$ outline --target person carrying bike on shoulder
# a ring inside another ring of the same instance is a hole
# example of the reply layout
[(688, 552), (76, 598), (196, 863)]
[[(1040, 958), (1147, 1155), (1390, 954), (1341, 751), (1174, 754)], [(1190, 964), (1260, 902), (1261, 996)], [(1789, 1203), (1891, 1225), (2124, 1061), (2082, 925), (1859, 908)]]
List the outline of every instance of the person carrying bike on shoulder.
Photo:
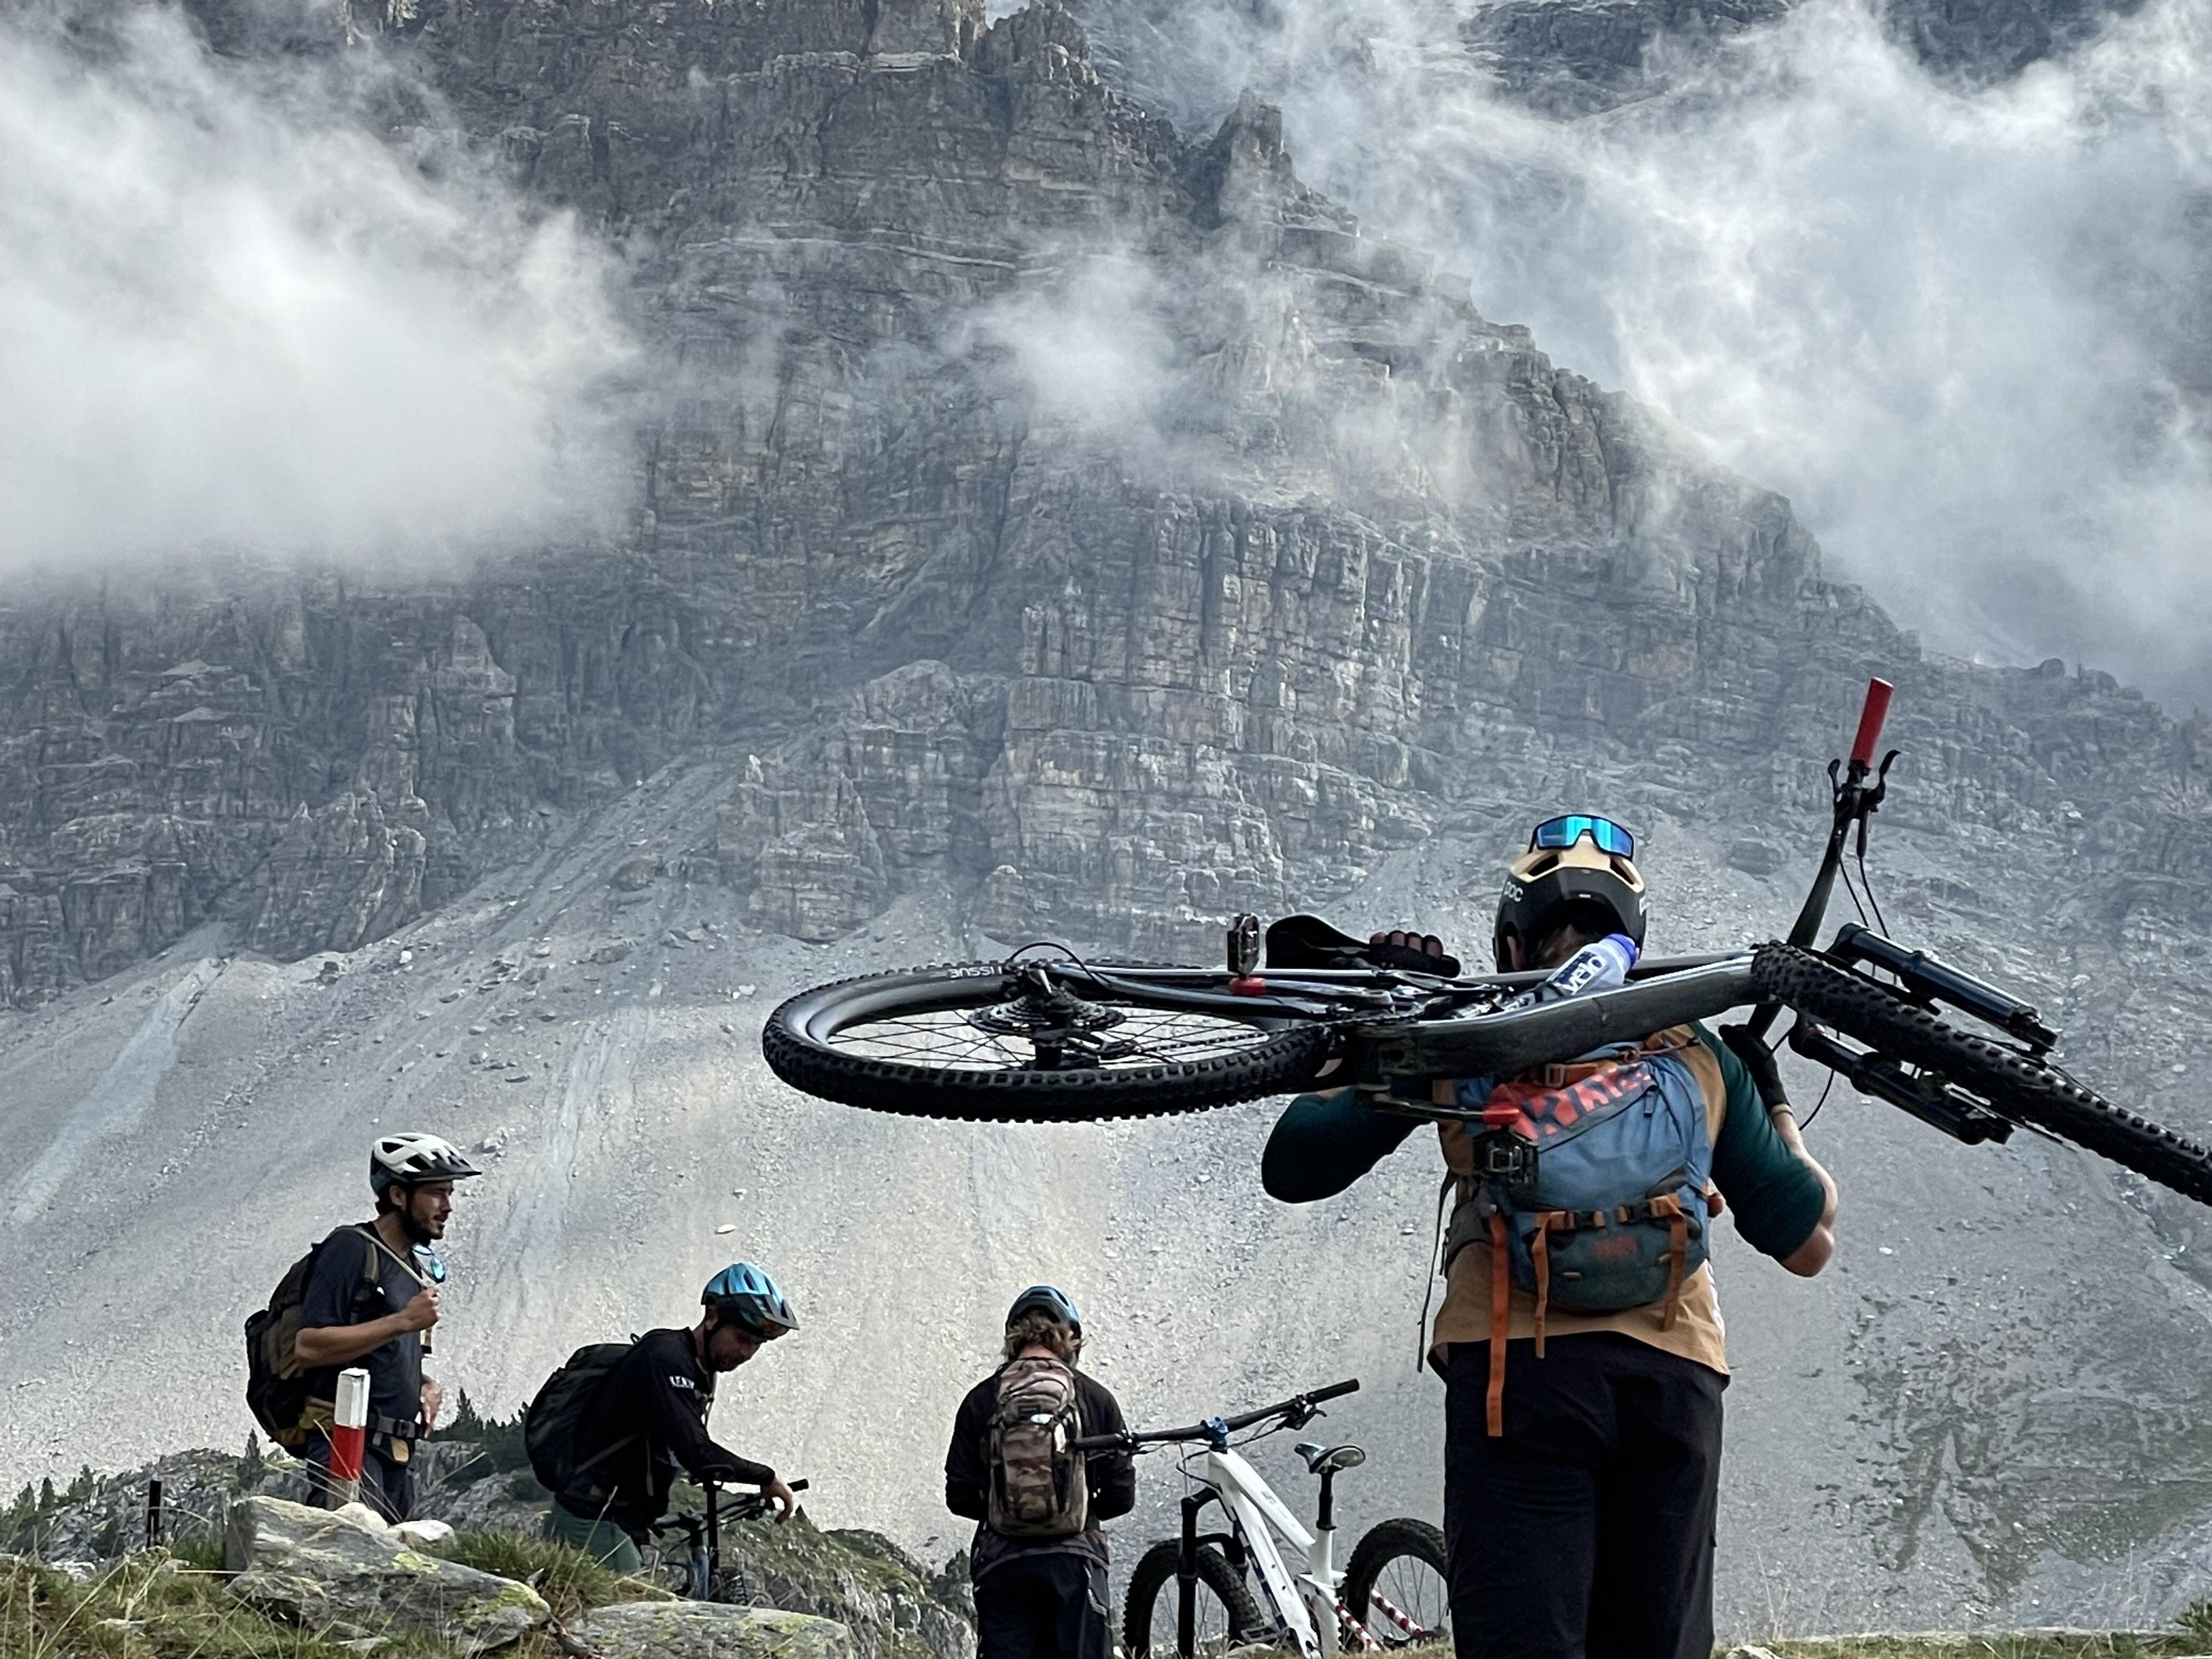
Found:
[(970, 1553), (980, 1659), (1107, 1659), (1109, 1650), (1106, 1541), (1099, 1523), (1129, 1513), (1135, 1503), (1134, 1460), (1126, 1452), (1072, 1454), (1067, 1443), (1085, 1437), (1121, 1433), (1127, 1426), (1115, 1398), (1095, 1379), (1074, 1368), (1084, 1344), (1081, 1321), (1070, 1298), (1052, 1285), (1036, 1285), (1021, 1292), (1006, 1314), (1002, 1366), (969, 1391), (958, 1409), (945, 1462), (945, 1504), (952, 1513), (978, 1522)]
[(556, 1497), (545, 1525), (546, 1534), (584, 1551), (619, 1572), (635, 1572), (642, 1565), (639, 1547), (667, 1510), (669, 1493), (679, 1468), (702, 1481), (759, 1486), (776, 1504), (778, 1522), (788, 1521), (796, 1505), (795, 1494), (773, 1469), (727, 1450), (709, 1437), (705, 1425), (714, 1399), (715, 1377), (748, 1363), (769, 1342), (799, 1326), (787, 1298), (770, 1276), (751, 1263), (738, 1262), (719, 1273), (702, 1291), (702, 1316), (694, 1327), (656, 1329), (638, 1339), (607, 1374), (577, 1425), (569, 1465), (574, 1474)]
[(369, 1374), (368, 1413), (358, 1498), (394, 1522), (411, 1517), (416, 1497), (411, 1462), (414, 1443), (435, 1421), (442, 1402), (442, 1388), (422, 1370), (429, 1331), (440, 1318), (439, 1289), (446, 1271), (434, 1248), (451, 1215), (456, 1182), (480, 1174), (452, 1144), (428, 1133), (399, 1133), (380, 1138), (372, 1146), (368, 1174), (377, 1212), (374, 1222), (340, 1231), (318, 1253), (301, 1297), (295, 1352), (319, 1414), (302, 1455), (312, 1468), (313, 1501), (326, 1508), (338, 1502), (338, 1488), (329, 1480), (331, 1403), (336, 1400), (338, 1371), (357, 1365)]
[[(1454, 1212), (1444, 1241), (1446, 1289), (1428, 1354), (1446, 1382), (1445, 1501), (1453, 1638), (1459, 1659), (1700, 1659), (1712, 1652), (1715, 1532), (1727, 1355), (1707, 1247), (1709, 1223), (1726, 1206), (1750, 1244), (1802, 1277), (1819, 1273), (1832, 1253), (1836, 1186), (1804, 1149), (1771, 1054), (1741, 1026), (1720, 1036), (1692, 1024), (1515, 1077), (1437, 1082), (1434, 1098), (1480, 1113), (1438, 1124)], [(1560, 970), (1536, 995), (1568, 995), (1618, 982), (1643, 945), (1646, 895), (1630, 833), (1605, 817), (1576, 814), (1544, 821), (1508, 874), (1496, 916), (1498, 971)], [(1419, 1121), (1368, 1109), (1348, 1091), (1296, 1099), (1279, 1120), (1263, 1158), (1263, 1185), (1278, 1200), (1306, 1203), (1337, 1194), (1404, 1141)], [(1434, 937), (1394, 931), (1371, 941), (1383, 957), (1443, 954)]]

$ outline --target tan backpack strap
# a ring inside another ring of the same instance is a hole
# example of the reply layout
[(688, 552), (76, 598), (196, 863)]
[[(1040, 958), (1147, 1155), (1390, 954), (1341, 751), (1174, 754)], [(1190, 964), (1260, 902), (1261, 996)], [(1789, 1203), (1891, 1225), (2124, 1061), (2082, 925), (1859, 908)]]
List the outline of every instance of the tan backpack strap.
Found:
[(1493, 1210), (1488, 1218), (1492, 1258), (1491, 1293), (1492, 1310), (1488, 1384), (1486, 1400), (1486, 1426), (1488, 1437), (1503, 1437), (1503, 1405), (1510, 1292), (1507, 1225), (1503, 1213)]

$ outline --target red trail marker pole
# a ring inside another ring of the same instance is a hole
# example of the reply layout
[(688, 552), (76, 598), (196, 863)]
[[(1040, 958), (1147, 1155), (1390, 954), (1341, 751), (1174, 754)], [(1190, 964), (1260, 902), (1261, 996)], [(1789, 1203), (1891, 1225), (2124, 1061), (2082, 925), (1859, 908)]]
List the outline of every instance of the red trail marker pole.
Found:
[(369, 1383), (367, 1370), (356, 1367), (342, 1370), (337, 1377), (330, 1465), (336, 1507), (357, 1500), (364, 1455)]

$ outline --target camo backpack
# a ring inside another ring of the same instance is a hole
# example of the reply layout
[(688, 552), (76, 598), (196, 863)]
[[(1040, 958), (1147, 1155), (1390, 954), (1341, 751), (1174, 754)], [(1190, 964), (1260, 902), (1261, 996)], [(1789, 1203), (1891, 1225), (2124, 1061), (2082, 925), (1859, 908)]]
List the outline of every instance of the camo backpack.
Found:
[(1011, 1362), (1000, 1372), (999, 1390), (988, 1434), (988, 1488), (987, 1522), (993, 1531), (1009, 1538), (1046, 1539), (1071, 1537), (1083, 1532), (1088, 1522), (1087, 1475), (1083, 1455), (1071, 1450), (1071, 1443), (1081, 1436), (1077, 1378), (1072, 1368), (1059, 1358), (1034, 1355)]

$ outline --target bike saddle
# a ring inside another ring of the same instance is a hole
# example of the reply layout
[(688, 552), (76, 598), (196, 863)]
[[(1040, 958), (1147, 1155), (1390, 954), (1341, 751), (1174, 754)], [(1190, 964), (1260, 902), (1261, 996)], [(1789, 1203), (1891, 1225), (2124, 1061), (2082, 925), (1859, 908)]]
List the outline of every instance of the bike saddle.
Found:
[(1358, 1467), (1365, 1461), (1364, 1449), (1352, 1443), (1328, 1449), (1316, 1443), (1299, 1443), (1292, 1449), (1305, 1462), (1310, 1472), (1317, 1474)]
[(1455, 957), (1431, 957), (1415, 949), (1372, 945), (1344, 933), (1314, 915), (1300, 915), (1278, 920), (1266, 930), (1264, 966), (1273, 969), (1357, 969), (1378, 967), (1452, 977), (1458, 976), (1462, 965)]

